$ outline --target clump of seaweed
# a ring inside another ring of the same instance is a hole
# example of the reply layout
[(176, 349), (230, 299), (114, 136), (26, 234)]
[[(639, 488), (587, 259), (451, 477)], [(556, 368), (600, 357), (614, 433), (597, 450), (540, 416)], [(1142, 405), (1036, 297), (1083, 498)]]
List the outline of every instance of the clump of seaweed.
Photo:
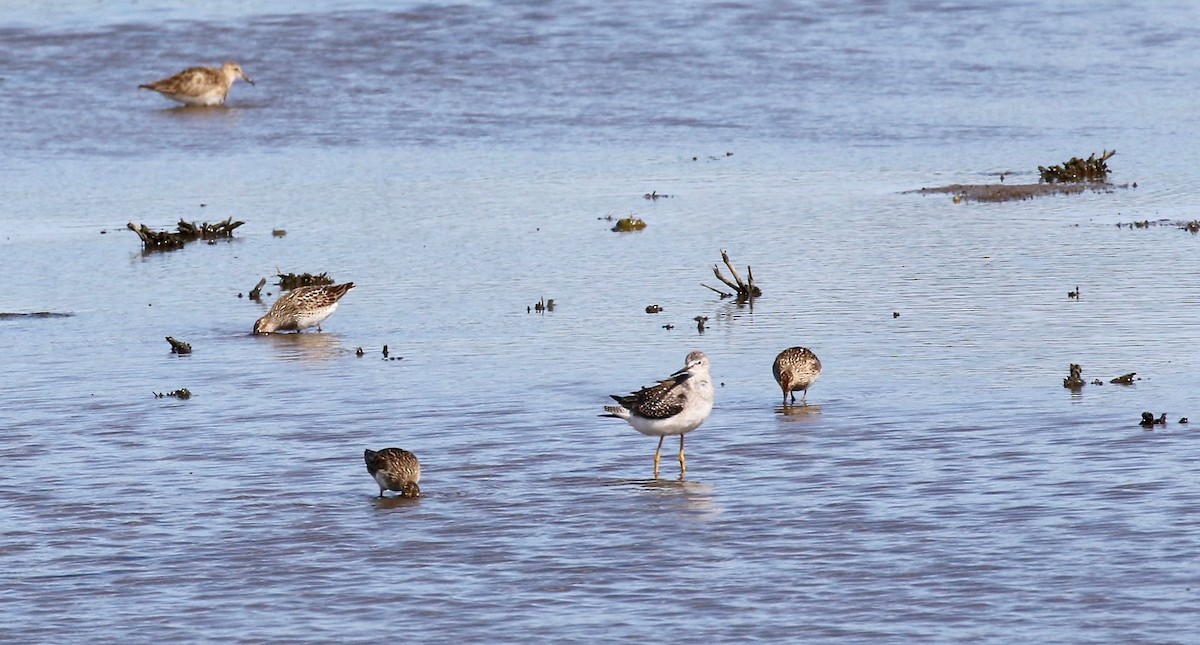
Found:
[(617, 220), (617, 221), (611, 230), (615, 232), (629, 232), (641, 230), (645, 228), (646, 224), (642, 219), (631, 217), (627, 217)]
[(1074, 157), (1063, 163), (1048, 167), (1038, 166), (1041, 181), (1048, 183), (1076, 182), (1106, 182), (1109, 171), (1105, 162), (1115, 154), (1115, 150), (1105, 150), (1098, 159), (1093, 152), (1086, 160)]
[(329, 285), (334, 283), (334, 279), (330, 277), (324, 272), (317, 275), (308, 273), (300, 274), (290, 273), (288, 274), (278, 273), (279, 280), (278, 285), (285, 290), (291, 290), (301, 286), (320, 285)]
[(145, 250), (172, 250), (181, 248), (188, 242), (198, 240), (213, 240), (221, 238), (232, 238), (234, 230), (243, 225), (244, 221), (233, 221), (231, 217), (223, 221), (211, 224), (207, 222), (200, 224), (186, 222), (182, 218), (178, 223), (176, 232), (164, 231), (155, 231), (143, 224), (128, 222), (127, 227), (138, 235), (141, 240)]
[(166, 393), (152, 392), (155, 398), (159, 398), (174, 397), (183, 400), (190, 399), (191, 395), (190, 391), (186, 388), (180, 388), (180, 389)]

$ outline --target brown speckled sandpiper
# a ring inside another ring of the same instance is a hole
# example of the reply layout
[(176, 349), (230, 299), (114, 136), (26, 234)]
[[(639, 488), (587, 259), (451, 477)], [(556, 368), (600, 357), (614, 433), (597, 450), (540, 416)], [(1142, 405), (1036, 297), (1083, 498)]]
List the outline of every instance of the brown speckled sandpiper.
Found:
[(266, 315), (256, 321), (253, 330), (254, 334), (268, 334), (280, 331), (298, 331), (315, 326), (321, 331), (320, 323), (330, 316), (336, 309), (339, 300), (355, 285), (351, 282), (338, 285), (313, 285), (299, 287), (281, 296), (272, 306)]
[(379, 451), (364, 450), (364, 458), (368, 472), (374, 478), (380, 489), (380, 497), (383, 497), (386, 490), (396, 491), (407, 497), (419, 497), (421, 493), (418, 484), (420, 477), (420, 465), (416, 456), (411, 452), (398, 448), (385, 448)]
[(211, 106), (224, 104), (231, 86), (239, 77), (252, 85), (255, 84), (244, 72), (237, 62), (225, 62), (220, 68), (204, 67), (191, 67), (173, 76), (151, 83), (139, 85), (139, 88), (148, 89), (158, 92), (167, 98), (187, 106)]
[(821, 363), (814, 353), (805, 347), (791, 347), (781, 352), (775, 359), (772, 370), (775, 379), (779, 384), (783, 393), (783, 404), (787, 406), (789, 393), (791, 397), (791, 403), (795, 402), (794, 391), (802, 391), (801, 403), (806, 403), (806, 390), (819, 378), (821, 371)]

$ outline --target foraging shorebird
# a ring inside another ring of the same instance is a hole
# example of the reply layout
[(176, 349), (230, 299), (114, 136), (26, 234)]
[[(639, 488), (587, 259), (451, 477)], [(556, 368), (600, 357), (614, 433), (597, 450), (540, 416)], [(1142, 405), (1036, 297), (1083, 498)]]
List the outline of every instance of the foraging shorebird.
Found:
[(298, 332), (306, 328), (315, 326), (321, 331), (320, 324), (336, 310), (338, 302), (354, 285), (351, 281), (340, 285), (314, 285), (298, 287), (280, 297), (272, 306), (269, 311), (254, 324), (253, 333), (263, 335), (281, 331), (293, 330)]
[(407, 450), (396, 448), (385, 448), (379, 451), (364, 450), (364, 458), (368, 472), (374, 478), (380, 489), (380, 497), (384, 497), (384, 491), (389, 490), (400, 492), (404, 497), (420, 497), (420, 489), (418, 485), (420, 477), (420, 465), (416, 456)]
[(148, 89), (158, 92), (167, 98), (187, 106), (211, 106), (224, 104), (229, 90), (233, 83), (240, 78), (253, 85), (253, 81), (245, 74), (240, 65), (234, 62), (225, 62), (220, 68), (202, 67), (191, 67), (171, 77), (151, 83), (139, 85), (139, 88)]
[(687, 472), (684, 451), (684, 435), (700, 426), (708, 417), (713, 407), (714, 395), (710, 372), (710, 363), (705, 354), (699, 351), (694, 351), (687, 355), (684, 368), (656, 384), (625, 396), (610, 395), (620, 406), (605, 406), (606, 414), (600, 416), (624, 419), (637, 431), (647, 436), (660, 436), (654, 459), (654, 478), (658, 480), (661, 449), (666, 435), (678, 435), (680, 439), (679, 453), (680, 479)]
[(805, 347), (791, 347), (780, 353), (775, 359), (772, 370), (775, 379), (779, 384), (783, 393), (783, 405), (787, 405), (789, 393), (791, 397), (791, 403), (795, 402), (794, 392), (798, 390), (802, 391), (801, 403), (806, 404), (806, 391), (819, 378), (821, 371), (821, 363), (814, 353)]

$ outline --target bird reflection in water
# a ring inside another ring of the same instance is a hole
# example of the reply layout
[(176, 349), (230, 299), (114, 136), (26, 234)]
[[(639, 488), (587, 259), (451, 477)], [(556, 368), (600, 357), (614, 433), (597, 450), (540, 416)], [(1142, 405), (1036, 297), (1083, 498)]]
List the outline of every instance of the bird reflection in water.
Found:
[(775, 411), (780, 415), (783, 420), (790, 421), (805, 421), (816, 420), (821, 413), (821, 406), (817, 404), (797, 405), (788, 405), (775, 406)]
[(341, 357), (349, 351), (342, 348), (340, 341), (336, 334), (326, 333), (303, 333), (273, 334), (258, 337), (262, 341), (268, 341), (272, 343), (282, 359), (316, 363), (328, 361)]

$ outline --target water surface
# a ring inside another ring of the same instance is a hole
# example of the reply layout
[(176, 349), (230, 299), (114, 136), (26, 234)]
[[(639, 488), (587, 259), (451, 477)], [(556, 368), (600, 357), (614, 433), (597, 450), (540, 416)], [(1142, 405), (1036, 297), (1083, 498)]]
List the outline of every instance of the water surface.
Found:
[[(1196, 143), (1193, 7), (1082, 3), (874, 3), (460, 4), (261, 6), (55, 3), (0, 9), (0, 115), (6, 153), (0, 159), (0, 265), (10, 286), (0, 298), (0, 386), (1, 635), (14, 642), (370, 642), (386, 634), (421, 642), (561, 641), (1068, 642), (1186, 642), (1196, 630), (1196, 435), (1178, 417), (1197, 417), (1196, 237), (1172, 227), (1118, 228), (1120, 221), (1195, 219), (1200, 195), (1189, 160)], [(694, 348), (709, 354), (718, 386), (713, 416), (687, 439), (688, 477), (675, 482), (674, 440), (666, 441), (663, 481), (649, 480), (654, 441), (599, 413), (607, 400), (673, 372)], [(1003, 204), (964, 204), (903, 191), (948, 182), (1036, 181), (1036, 166), (1115, 147), (1114, 180), (1137, 188)], [(253, 338), (248, 331), (279, 291), (256, 303), (241, 297), (262, 277), (309, 270), (358, 284), (320, 333)], [(239, 60), (258, 85), (235, 85), (227, 109), (178, 110), (135, 85), (223, 57)], [(423, 462), (422, 499), (379, 499), (360, 459), (363, 447), (412, 449)], [(246, 221), (233, 240), (146, 255), (126, 222), (162, 227), (232, 217)], [(769, 363), (789, 345), (813, 348), (826, 367), (805, 408), (781, 410)], [(753, 270), (765, 296), (743, 308), (704, 289), (722, 249)], [(1082, 363), (1087, 381), (1137, 371), (1136, 386), (1060, 387), (1070, 362)], [(607, 218), (632, 215), (650, 222), (640, 233), (614, 234)], [(1171, 423), (1149, 432), (1137, 426), (1141, 411), (1167, 412)], [(193, 355), (172, 356), (165, 335), (192, 343)], [(555, 299), (553, 313), (526, 313), (541, 298)], [(186, 386), (191, 400), (153, 397)]]

